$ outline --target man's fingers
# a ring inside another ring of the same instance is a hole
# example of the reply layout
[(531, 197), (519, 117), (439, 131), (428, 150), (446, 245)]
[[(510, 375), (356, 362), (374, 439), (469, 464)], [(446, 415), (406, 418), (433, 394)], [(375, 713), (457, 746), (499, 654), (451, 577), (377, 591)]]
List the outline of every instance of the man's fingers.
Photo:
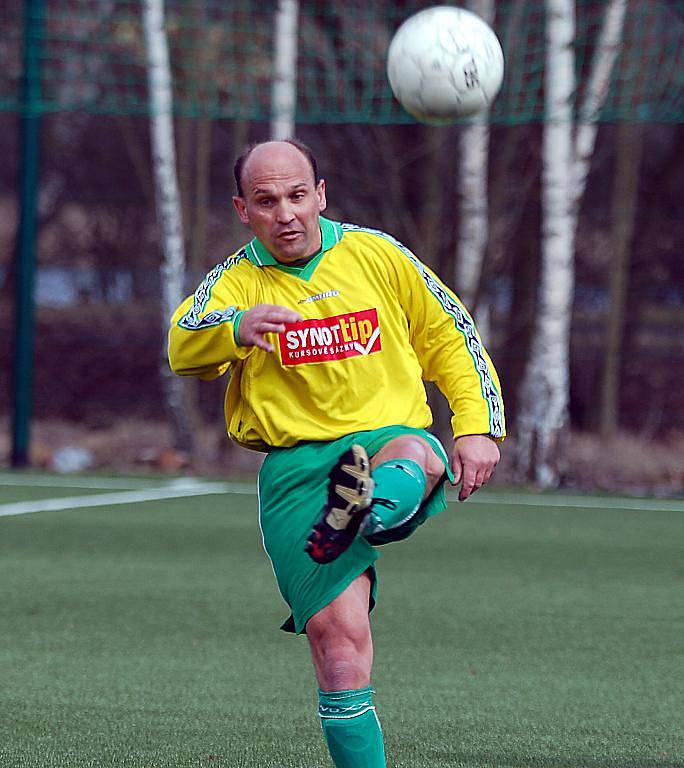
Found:
[(487, 482), (491, 475), (493, 470), (489, 469), (480, 469), (476, 470), (474, 468), (464, 471), (464, 481), (459, 496), (459, 500), (464, 501), (483, 486)]
[(302, 320), (301, 314), (282, 306), (266, 304), (262, 304), (254, 307), (244, 313), (239, 329), (240, 343), (247, 346), (252, 345), (269, 352), (274, 352), (274, 346), (264, 338), (265, 334), (274, 333), (285, 333), (286, 323), (293, 323)]
[(259, 334), (272, 333), (283, 333), (285, 330), (285, 326), (283, 323), (265, 322), (261, 322), (255, 329)]
[(465, 501), (475, 489), (477, 473), (473, 467), (467, 465), (463, 467), (463, 478), (461, 488), (459, 495), (459, 501)]
[(459, 494), (459, 500), (464, 501), (489, 480), (495, 469), (500, 457), (499, 449), (491, 439), (483, 435), (466, 435), (459, 438), (454, 442), (453, 459), (453, 466), (455, 478), (455, 486), (461, 478), (461, 488)]
[(285, 307), (274, 305), (260, 305), (254, 309), (259, 311), (261, 321), (276, 323), (294, 323), (302, 320), (302, 316), (298, 313)]
[(280, 333), (284, 332), (285, 328), (284, 324), (280, 324), (261, 322), (254, 330), (253, 337), (254, 345), (268, 352), (274, 352), (274, 346), (265, 337), (267, 333)]
[(274, 352), (274, 346), (268, 342), (262, 337), (258, 337), (255, 341), (254, 345), (263, 350), (269, 352)]
[(451, 466), (454, 477), (452, 485), (456, 486), (460, 483), (462, 476), (462, 466), (457, 456), (453, 458)]

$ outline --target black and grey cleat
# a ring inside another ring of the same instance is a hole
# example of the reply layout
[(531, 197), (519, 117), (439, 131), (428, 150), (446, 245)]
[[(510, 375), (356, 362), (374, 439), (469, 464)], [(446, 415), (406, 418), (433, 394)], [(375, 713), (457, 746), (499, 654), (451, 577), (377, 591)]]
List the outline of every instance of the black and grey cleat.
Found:
[(321, 516), (308, 537), (305, 550), (315, 562), (322, 564), (330, 563), (339, 557), (349, 547), (361, 530), (371, 510), (374, 483), (370, 471), (370, 463), (366, 450), (361, 446), (354, 443), (340, 458), (329, 474), (328, 499)]

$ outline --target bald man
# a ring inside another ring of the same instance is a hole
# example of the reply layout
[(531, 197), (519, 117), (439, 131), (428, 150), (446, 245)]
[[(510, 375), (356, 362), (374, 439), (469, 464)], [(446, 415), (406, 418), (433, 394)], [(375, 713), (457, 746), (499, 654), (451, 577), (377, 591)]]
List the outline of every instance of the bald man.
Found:
[[(213, 269), (175, 313), (170, 328), (169, 357), (174, 372), (210, 380), (230, 371), (225, 407), (228, 434), (241, 445), (267, 453), (258, 479), (260, 525), (281, 593), (292, 611), (282, 628), (308, 637), (319, 688), (319, 717), (332, 758), (337, 768), (378, 768), (386, 765), (382, 735), (370, 688), (373, 653), (369, 614), (376, 602), (378, 546), (410, 537), (423, 522), (446, 508), (444, 481), (459, 485), (462, 502), (488, 481), (499, 460), (498, 444), (506, 434), (498, 377), (469, 315), (456, 296), (411, 252), (387, 233), (328, 220), (321, 215), (326, 207), (326, 189), (310, 149), (296, 139), (253, 145), (235, 163), (236, 194), (232, 200), (240, 220), (252, 230), (253, 239)], [(433, 423), (422, 380), (435, 380), (451, 404), (454, 439), (450, 456), (427, 428)]]

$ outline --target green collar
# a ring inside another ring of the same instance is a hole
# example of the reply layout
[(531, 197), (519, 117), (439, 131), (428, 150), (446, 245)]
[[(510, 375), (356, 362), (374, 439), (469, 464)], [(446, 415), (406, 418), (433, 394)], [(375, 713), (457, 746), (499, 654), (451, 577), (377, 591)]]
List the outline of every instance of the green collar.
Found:
[(245, 249), (249, 260), (258, 267), (273, 266), (291, 274), (298, 276), (305, 280), (309, 279), (324, 254), (339, 242), (344, 234), (340, 224), (319, 216), (322, 246), (319, 252), (305, 264), (301, 266), (292, 266), (280, 263), (275, 258), (256, 237), (249, 242)]

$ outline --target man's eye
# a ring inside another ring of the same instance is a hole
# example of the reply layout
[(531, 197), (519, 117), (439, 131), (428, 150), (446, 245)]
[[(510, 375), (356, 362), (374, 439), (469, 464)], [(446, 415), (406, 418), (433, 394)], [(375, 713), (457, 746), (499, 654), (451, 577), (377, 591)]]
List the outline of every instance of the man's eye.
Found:
[(306, 195), (302, 192), (297, 192), (292, 195), (292, 199), (296, 201), (298, 201), (304, 198), (305, 196)]

